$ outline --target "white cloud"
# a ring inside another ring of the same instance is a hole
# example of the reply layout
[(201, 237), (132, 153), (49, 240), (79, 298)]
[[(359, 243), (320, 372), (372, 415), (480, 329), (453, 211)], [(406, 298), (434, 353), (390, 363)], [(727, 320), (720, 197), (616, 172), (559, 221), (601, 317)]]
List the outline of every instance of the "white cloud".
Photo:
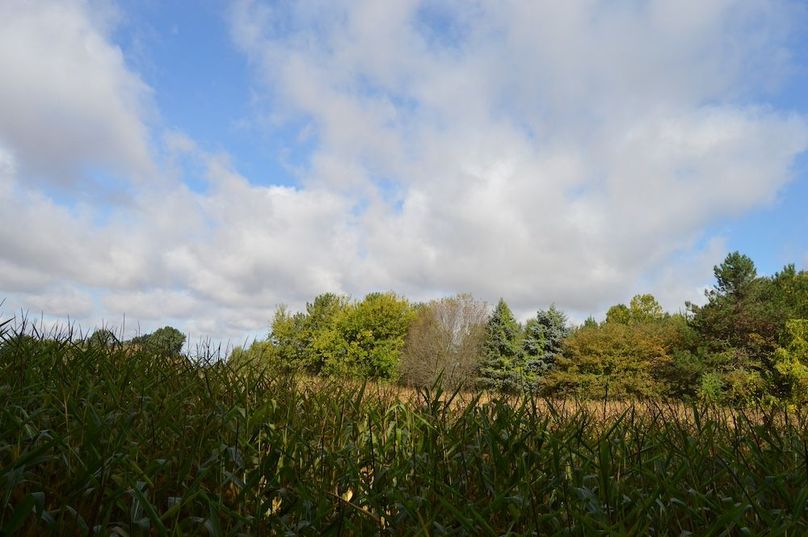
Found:
[(25, 304), (28, 312), (34, 315), (47, 312), (49, 318), (55, 317), (60, 318), (85, 319), (92, 315), (94, 308), (94, 304), (90, 295), (72, 286), (57, 285), (49, 287), (43, 292), (17, 295), (17, 300)]
[(0, 141), (14, 151), (29, 180), (34, 179), (69, 186), (79, 180), (87, 170), (112, 172), (120, 174), (141, 176), (153, 174), (143, 116), (147, 111), (149, 88), (127, 68), (121, 50), (109, 42), (99, 16), (108, 11), (81, 1), (38, 1), (8, 0), (0, 4)]
[[(63, 207), (23, 186), (14, 176), (4, 175), (9, 192), (0, 196), (0, 242), (3, 254), (0, 258), (0, 289), (12, 291), (5, 309), (23, 307), (62, 316), (67, 299), (49, 303), (55, 285), (67, 282), (77, 291), (93, 288), (101, 291), (104, 310), (90, 313), (145, 322), (146, 329), (160, 324), (162, 319), (195, 320), (188, 327), (215, 328), (211, 336), (241, 336), (246, 331), (262, 331), (275, 305), (284, 302), (299, 306), (320, 290), (345, 291), (345, 280), (351, 277), (355, 238), (345, 215), (351, 212), (346, 200), (328, 192), (301, 191), (288, 187), (255, 187), (227, 167), (217, 157), (207, 159), (211, 189), (204, 194), (194, 193), (178, 183), (155, 192), (146, 189), (99, 227), (86, 213)], [(77, 303), (73, 318), (86, 317), (87, 302)], [(41, 307), (51, 303), (58, 312)], [(25, 226), (11, 226), (10, 222), (24, 222)]]
[[(424, 20), (425, 3), (402, 1), (379, 7), (373, 2), (302, 2), (287, 11), (243, 1), (233, 10), (233, 37), (250, 57), (278, 104), (298, 111), (319, 127), (320, 143), (312, 158), (307, 181), (336, 188), (378, 185), (362, 221), (373, 283), (410, 292), (470, 289), (491, 300), (501, 293), (521, 308), (552, 301), (576, 309), (592, 308), (621, 297), (643, 274), (661, 267), (690, 244), (709, 223), (770, 201), (790, 178), (789, 164), (808, 143), (806, 119), (748, 103), (788, 69), (786, 42), (791, 6), (784, 3), (720, 1), (689, 3), (619, 3), (489, 2), (440, 4), (442, 20)], [(395, 185), (400, 209), (385, 200), (379, 178)]]
[[(234, 40), (251, 60), (268, 117), (304, 126), (300, 134), (315, 148), (301, 164), (299, 186), (257, 186), (223, 155), (209, 154), (182, 131), (158, 133), (159, 151), (150, 153), (147, 120), (149, 91), (84, 3), (6, 3), (0, 12), (0, 118), (0, 289), (16, 304), (66, 311), (72, 306), (89, 319), (122, 317), (146, 330), (172, 320), (196, 336), (233, 337), (262, 332), (274, 306), (282, 302), (298, 307), (321, 291), (361, 294), (390, 288), (420, 300), (467, 290), (490, 302), (503, 295), (522, 316), (553, 302), (579, 319), (649, 289), (669, 308), (698, 297), (725, 249), (721, 239), (703, 235), (708, 226), (773, 201), (790, 178), (794, 157), (808, 146), (807, 118), (771, 108), (766, 101), (790, 67), (787, 44), (795, 7), (788, 3), (721, 0), (682, 2), (522, 2), (308, 1), (285, 5), (239, 2), (229, 20)], [(155, 170), (111, 210), (92, 199), (74, 203), (47, 196), (30, 178), (44, 174), (50, 182), (66, 184), (86, 169), (106, 166), (131, 179)], [(201, 193), (181, 182), (182, 160), (207, 171)]]

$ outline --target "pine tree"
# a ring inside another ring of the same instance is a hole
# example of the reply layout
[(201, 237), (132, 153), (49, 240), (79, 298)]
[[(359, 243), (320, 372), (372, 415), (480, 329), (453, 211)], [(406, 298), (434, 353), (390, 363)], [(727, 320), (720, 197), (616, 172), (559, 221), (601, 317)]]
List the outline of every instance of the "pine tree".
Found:
[(555, 365), (556, 357), (561, 353), (563, 340), (569, 335), (566, 316), (553, 305), (547, 310), (538, 310), (536, 317), (527, 322), (522, 348), (525, 355), (525, 375), (526, 381), (530, 387), (535, 389), (539, 380)]
[(515, 391), (521, 388), (524, 369), (524, 355), (520, 347), (521, 330), (510, 309), (504, 300), (500, 299), (486, 326), (485, 341), (483, 347), (483, 357), (478, 372), (478, 383), (482, 388), (509, 391)]

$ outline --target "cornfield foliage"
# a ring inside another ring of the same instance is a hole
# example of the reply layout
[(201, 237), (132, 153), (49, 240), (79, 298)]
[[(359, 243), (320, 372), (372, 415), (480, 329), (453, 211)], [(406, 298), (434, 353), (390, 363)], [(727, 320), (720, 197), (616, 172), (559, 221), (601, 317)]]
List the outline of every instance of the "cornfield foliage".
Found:
[(7, 323), (0, 346), (0, 535), (555, 535), (808, 535), (808, 422), (802, 408), (763, 407), (744, 410), (646, 400), (618, 406), (477, 394), (466, 398), (434, 388), (406, 397), (386, 386), (327, 381), (305, 382), (269, 371), (212, 361), (166, 358), (151, 351), (115, 345), (91, 345), (68, 334), (56, 338), (29, 337)]

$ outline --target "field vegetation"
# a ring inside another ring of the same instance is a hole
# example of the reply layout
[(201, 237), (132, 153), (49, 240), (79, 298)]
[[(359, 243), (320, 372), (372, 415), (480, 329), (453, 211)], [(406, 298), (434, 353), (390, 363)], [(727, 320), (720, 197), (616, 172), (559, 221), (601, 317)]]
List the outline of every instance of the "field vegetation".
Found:
[(402, 390), (389, 384), (291, 377), (281, 372), (224, 362), (198, 362), (179, 356), (169, 358), (149, 347), (127, 348), (115, 342), (101, 345), (64, 336), (43, 338), (5, 330), (0, 361), (0, 527), (3, 535), (583, 535), (801, 535), (808, 532), (808, 421), (801, 407), (761, 406), (738, 409), (704, 403), (686, 404), (656, 400), (612, 402), (543, 399), (535, 395), (445, 392), (439, 389)]
[(521, 325), (502, 299), (492, 311), (467, 294), (419, 305), (391, 293), (374, 293), (357, 302), (330, 293), (317, 297), (302, 313), (278, 309), (266, 339), (232, 352), (226, 360), (203, 353), (183, 353), (184, 335), (169, 326), (125, 342), (105, 328), (83, 338), (67, 329), (47, 333), (23, 319), (0, 320), (0, 535), (807, 535), (808, 530), (808, 348), (808, 275), (789, 266), (772, 277), (758, 277), (750, 259), (735, 252), (715, 269), (716, 283), (703, 306), (688, 305), (684, 313), (666, 314), (651, 295), (637, 295), (629, 304), (612, 306), (604, 320), (571, 327), (562, 312), (552, 306)]

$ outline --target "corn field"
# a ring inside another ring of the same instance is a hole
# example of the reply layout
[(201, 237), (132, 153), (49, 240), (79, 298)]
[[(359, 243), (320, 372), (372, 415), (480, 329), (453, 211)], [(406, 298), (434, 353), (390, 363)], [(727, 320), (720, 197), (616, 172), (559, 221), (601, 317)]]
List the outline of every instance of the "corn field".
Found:
[(239, 368), (212, 360), (171, 359), (118, 345), (93, 347), (70, 335), (29, 337), (6, 323), (0, 346), (0, 535), (536, 535), (807, 535), (808, 527), (808, 421), (801, 408), (766, 407), (743, 409), (651, 401), (587, 403), (492, 395), (448, 393), (439, 388), (403, 393), (385, 386), (332, 381), (305, 382), (254, 367)]

